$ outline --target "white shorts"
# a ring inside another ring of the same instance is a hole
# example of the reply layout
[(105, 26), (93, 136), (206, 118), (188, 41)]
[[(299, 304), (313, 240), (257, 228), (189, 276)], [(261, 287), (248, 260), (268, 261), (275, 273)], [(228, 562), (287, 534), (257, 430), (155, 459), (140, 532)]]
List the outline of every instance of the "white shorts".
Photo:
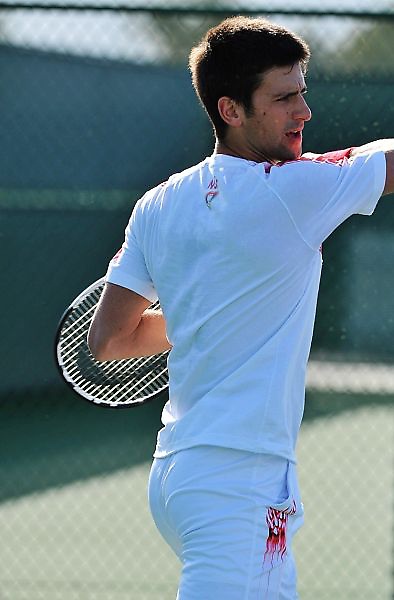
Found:
[(210, 446), (200, 446), (178, 452), (165, 458), (154, 459), (149, 480), (149, 501), (152, 514), (157, 527), (164, 538), (181, 560), (182, 568), (177, 600), (297, 600), (295, 567), (291, 549), (292, 537), (303, 521), (303, 510), (299, 495), (295, 466), (282, 458)]

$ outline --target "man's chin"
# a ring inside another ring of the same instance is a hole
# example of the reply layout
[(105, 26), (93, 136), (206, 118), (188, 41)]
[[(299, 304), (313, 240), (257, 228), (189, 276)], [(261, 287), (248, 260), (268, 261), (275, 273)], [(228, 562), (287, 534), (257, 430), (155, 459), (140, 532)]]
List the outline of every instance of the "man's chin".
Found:
[(302, 154), (302, 150), (297, 152), (286, 152), (280, 153), (277, 158), (273, 162), (277, 163), (281, 163), (294, 161), (299, 160)]
[(269, 153), (266, 149), (262, 155), (270, 162), (274, 164), (298, 160), (302, 155), (302, 144), (301, 143), (297, 144), (293, 144), (292, 146), (286, 145), (279, 146), (274, 149)]
[(292, 161), (297, 160), (301, 157), (302, 153), (302, 147), (301, 145), (296, 148), (292, 149), (288, 149), (288, 151), (284, 154), (287, 154), (286, 158), (283, 160), (288, 161)]

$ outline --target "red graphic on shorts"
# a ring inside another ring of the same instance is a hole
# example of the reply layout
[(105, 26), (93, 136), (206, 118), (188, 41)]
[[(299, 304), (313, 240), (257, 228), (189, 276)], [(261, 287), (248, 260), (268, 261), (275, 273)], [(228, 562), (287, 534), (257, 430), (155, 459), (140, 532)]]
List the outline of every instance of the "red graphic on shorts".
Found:
[(292, 506), (284, 510), (280, 510), (270, 507), (267, 511), (266, 521), (268, 528), (268, 533), (266, 545), (266, 550), (264, 556), (264, 562), (266, 562), (267, 558), (270, 558), (272, 563), (275, 556), (279, 559), (283, 560), (285, 554), (287, 549), (287, 541), (286, 537), (288, 517), (296, 513), (296, 504), (293, 500)]

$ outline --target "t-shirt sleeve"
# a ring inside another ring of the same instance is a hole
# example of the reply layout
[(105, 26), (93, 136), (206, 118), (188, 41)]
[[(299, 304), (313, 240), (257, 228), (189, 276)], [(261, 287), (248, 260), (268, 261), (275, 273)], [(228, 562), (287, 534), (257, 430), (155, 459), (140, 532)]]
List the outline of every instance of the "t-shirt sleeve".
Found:
[(155, 289), (147, 267), (142, 248), (141, 237), (142, 222), (144, 217), (143, 213), (140, 209), (140, 202), (137, 202), (125, 231), (125, 239), (121, 248), (110, 262), (108, 268), (106, 276), (106, 281), (134, 291), (147, 299), (153, 303), (158, 299), (157, 294)]
[(353, 214), (371, 215), (379, 199), (382, 195), (385, 183), (386, 167), (385, 157), (383, 151), (348, 158), (344, 156), (338, 159), (313, 156), (272, 168), (268, 176), (268, 184), (284, 205), (303, 239), (314, 249), (318, 249), (324, 240), (343, 222)]

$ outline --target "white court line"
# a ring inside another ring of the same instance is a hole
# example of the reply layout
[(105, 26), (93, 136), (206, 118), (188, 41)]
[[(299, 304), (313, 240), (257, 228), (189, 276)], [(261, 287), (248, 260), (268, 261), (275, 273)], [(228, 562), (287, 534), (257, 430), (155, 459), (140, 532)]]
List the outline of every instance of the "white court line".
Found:
[(308, 365), (306, 383), (307, 381), (307, 389), (314, 390), (318, 390), (366, 393), (387, 394), (394, 393), (394, 365), (385, 364), (355, 363), (327, 361), (310, 360)]

